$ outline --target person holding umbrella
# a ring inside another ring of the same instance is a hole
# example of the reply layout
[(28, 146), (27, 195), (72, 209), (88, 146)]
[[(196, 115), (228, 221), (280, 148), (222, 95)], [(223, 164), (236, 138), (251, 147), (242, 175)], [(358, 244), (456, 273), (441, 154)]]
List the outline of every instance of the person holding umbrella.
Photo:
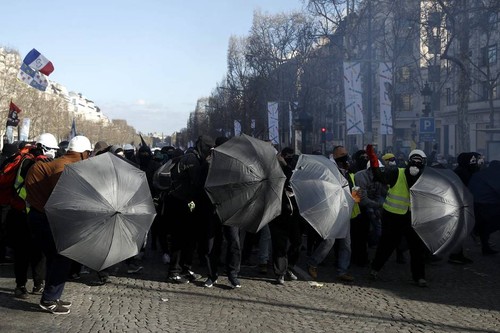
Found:
[(27, 201), (31, 207), (28, 217), (30, 226), (34, 235), (35, 239), (40, 245), (46, 257), (46, 278), (45, 287), (40, 302), (40, 307), (54, 314), (69, 314), (70, 310), (71, 302), (60, 300), (62, 295), (71, 264), (71, 260), (57, 253), (53, 237), (44, 208), (44, 207), (57, 183), (65, 165), (88, 159), (92, 151), (91, 144), (88, 138), (84, 136), (75, 136), (69, 143), (68, 148), (68, 152), (63, 156), (48, 163), (38, 162), (30, 168), (26, 177), (26, 181)]
[[(338, 245), (337, 278), (344, 282), (350, 282), (354, 281), (354, 277), (348, 273), (351, 259), (351, 239), (349, 231), (343, 238), (326, 238), (322, 240), (307, 261), (309, 275), (315, 280), (318, 278), (318, 266), (326, 259), (336, 242)], [(353, 185), (352, 178), (349, 176), (348, 171), (350, 167), (348, 151), (343, 145), (334, 147), (332, 156), (341, 175), (347, 182), (350, 189), (352, 190)], [(351, 218), (358, 213), (354, 211), (354, 214), (350, 214)]]
[[(479, 167), (478, 162), (479, 158), (479, 154), (474, 152), (465, 152), (458, 155), (457, 159), (458, 165), (454, 170), (454, 171), (459, 177), (466, 187), (468, 185), (473, 174), (479, 171)], [(463, 252), (463, 246), (461, 243), (449, 256), (448, 262), (454, 264), (469, 264), (474, 262), (471, 259), (465, 256)]]
[[(204, 287), (210, 288), (218, 281), (218, 268), (223, 244), (225, 239), (225, 258), (224, 262), (226, 273), (233, 288), (237, 288), (241, 287), (238, 277), (241, 261), (241, 250), (239, 234), (239, 228), (235, 226), (223, 225), (214, 208), (212, 212), (208, 217), (208, 222), (203, 226), (205, 227), (204, 234), (206, 238), (206, 242), (203, 248), (206, 261), (208, 277), (204, 283)], [(217, 137), (215, 140), (215, 147), (219, 146), (228, 141), (227, 137)], [(208, 162), (210, 163), (211, 158), (208, 158)]]
[(480, 238), (482, 249), (482, 254), (486, 256), (495, 255), (499, 252), (491, 247), (489, 242), (490, 234), (500, 229), (499, 220), (500, 222), (500, 208), (499, 204), (500, 198), (500, 161), (492, 160), (486, 168), (483, 168), (479, 171), (474, 173), (471, 177), (468, 187), (474, 198), (474, 209), (476, 222), (475, 229)]
[(289, 147), (285, 147), (278, 156), (278, 160), (286, 177), (286, 181), (283, 191), (282, 207), (281, 214), (270, 222), (269, 226), (271, 234), (272, 254), (274, 271), (276, 275), (276, 283), (282, 285), (285, 283), (285, 277), (290, 280), (297, 280), (297, 275), (292, 271), (299, 258), (301, 245), (301, 219), (298, 213), (298, 208), (289, 182), (295, 167), (296, 161), (293, 149)]
[(375, 179), (389, 185), (389, 189), (383, 206), (382, 219), (382, 232), (375, 256), (372, 262), (370, 276), (373, 279), (377, 279), (378, 273), (399, 244), (402, 237), (406, 238), (410, 252), (412, 277), (419, 287), (424, 287), (428, 285), (425, 279), (425, 257), (426, 251), (425, 246), (411, 225), (410, 194), (409, 189), (418, 179), (422, 173), (426, 164), (426, 154), (421, 150), (416, 149), (411, 151), (408, 157), (408, 162), (406, 168), (387, 168), (382, 174), (379, 167), (379, 161), (374, 151), (373, 146), (368, 145), (366, 149), (374, 175)]
[[(172, 189), (169, 193), (165, 203), (167, 211), (170, 211), (172, 244), (171, 249), (171, 259), (168, 271), (168, 281), (173, 283), (182, 284), (197, 280), (200, 276), (191, 270), (194, 251), (196, 247), (196, 242), (201, 240), (201, 232), (204, 228), (200, 225), (212, 211), (212, 207), (205, 194), (204, 187), (209, 165), (207, 159), (215, 143), (213, 139), (206, 135), (201, 135), (196, 142), (196, 146), (191, 153), (184, 154), (180, 159), (172, 175)], [(233, 282), (239, 285), (239, 280)]]

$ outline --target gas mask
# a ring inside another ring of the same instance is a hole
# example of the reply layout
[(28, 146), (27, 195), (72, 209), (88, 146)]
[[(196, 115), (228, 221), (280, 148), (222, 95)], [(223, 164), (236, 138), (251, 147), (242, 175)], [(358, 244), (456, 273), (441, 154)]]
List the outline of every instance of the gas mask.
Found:
[(388, 162), (388, 166), (396, 166), (397, 164), (395, 160), (391, 160)]
[(409, 170), (410, 175), (415, 176), (417, 176), (420, 171), (420, 169), (416, 166), (411, 166), (410, 165)]
[(56, 157), (57, 149), (50, 148), (43, 146), (42, 145), (43, 155), (51, 159), (54, 159)]
[(409, 172), (411, 176), (417, 176), (421, 170), (423, 170), (425, 166), (426, 161), (423, 157), (416, 155), (417, 156), (412, 156), (408, 162), (409, 168)]

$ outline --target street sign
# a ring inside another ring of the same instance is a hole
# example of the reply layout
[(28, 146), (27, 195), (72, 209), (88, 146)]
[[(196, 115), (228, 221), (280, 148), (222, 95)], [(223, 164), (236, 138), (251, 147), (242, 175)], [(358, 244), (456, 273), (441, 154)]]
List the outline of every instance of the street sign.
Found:
[(420, 135), (428, 133), (435, 133), (435, 122), (433, 117), (426, 117), (424, 118), (420, 118), (420, 124), (419, 131)]
[(419, 136), (419, 140), (422, 142), (434, 142), (435, 140), (435, 133), (421, 133)]

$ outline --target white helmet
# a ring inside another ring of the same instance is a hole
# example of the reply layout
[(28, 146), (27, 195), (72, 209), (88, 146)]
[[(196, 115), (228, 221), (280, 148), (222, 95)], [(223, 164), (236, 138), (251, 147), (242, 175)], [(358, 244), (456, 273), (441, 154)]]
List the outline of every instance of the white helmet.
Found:
[(125, 144), (123, 147), (124, 152), (126, 150), (136, 150), (133, 148), (135, 147), (130, 144)]
[(56, 139), (53, 134), (48, 133), (44, 133), (40, 135), (36, 141), (36, 143), (41, 145), (46, 148), (51, 149), (59, 149), (58, 143)]
[(68, 151), (72, 151), (81, 153), (87, 151), (92, 151), (91, 143), (87, 137), (78, 135), (80, 136), (76, 136), (71, 139), (68, 145)]
[(426, 154), (421, 150), (419, 149), (416, 149), (412, 150), (409, 154), (409, 158), (408, 156), (409, 160), (413, 155), (418, 155), (423, 158), (427, 158)]

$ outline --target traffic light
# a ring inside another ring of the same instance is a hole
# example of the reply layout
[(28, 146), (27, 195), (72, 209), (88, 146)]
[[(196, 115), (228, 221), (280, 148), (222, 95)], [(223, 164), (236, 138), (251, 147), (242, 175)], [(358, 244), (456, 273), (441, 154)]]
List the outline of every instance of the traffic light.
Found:
[(327, 130), (326, 127), (322, 127), (321, 130), (321, 141), (322, 143), (326, 143), (326, 134)]

